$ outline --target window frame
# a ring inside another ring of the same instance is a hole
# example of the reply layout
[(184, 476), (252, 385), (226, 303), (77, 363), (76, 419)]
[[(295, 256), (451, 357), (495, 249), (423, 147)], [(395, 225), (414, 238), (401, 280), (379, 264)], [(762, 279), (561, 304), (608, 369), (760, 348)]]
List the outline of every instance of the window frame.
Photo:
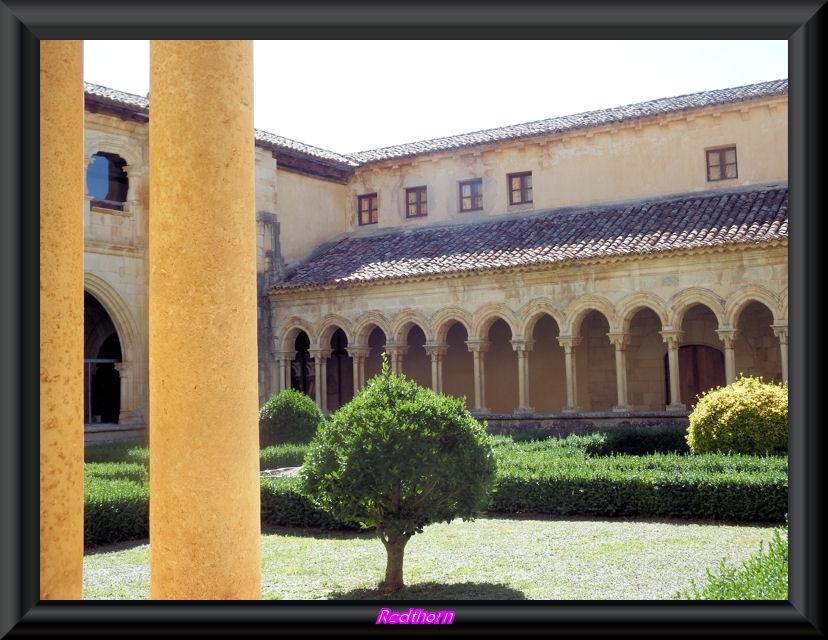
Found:
[[(735, 144), (708, 149), (705, 150), (706, 168), (706, 176), (707, 182), (715, 182), (738, 179), (738, 163), (737, 146)], [(733, 155), (733, 162), (726, 162), (726, 154), (732, 151)], [(719, 171), (719, 177), (711, 177), (711, 170), (715, 168)], [(728, 167), (733, 167), (734, 171), (734, 176), (726, 175)], [(711, 158), (715, 158), (718, 160), (717, 164), (711, 164)]]
[[(532, 174), (531, 170), (522, 172), (516, 172), (507, 174), (507, 189), (509, 196), (509, 205), (520, 205), (533, 203), (533, 197)], [(513, 184), (514, 179), (519, 179), (519, 187), (514, 189)]]
[[(358, 222), (359, 226), (364, 226), (372, 224), (378, 224), (378, 194), (375, 192), (373, 193), (362, 194), (357, 196), (358, 200), (357, 204)], [(364, 202), (368, 202), (368, 208), (363, 208)], [(367, 212), (367, 220), (365, 215)]]
[[(483, 182), (482, 178), (475, 178), (473, 179), (465, 180), (458, 182), (459, 208), (460, 212), (478, 211), (483, 209), (483, 194), (482, 190)], [(468, 196), (464, 196), (463, 188), (469, 186), (471, 192)], [(463, 205), (468, 201), (468, 206)]]
[[(428, 213), (427, 186), (418, 186), (416, 187), (409, 187), (405, 189), (405, 217), (408, 219), (413, 218), (426, 217)], [(413, 203), (411, 200), (412, 195), (417, 197)], [(414, 212), (412, 214), (412, 206)]]

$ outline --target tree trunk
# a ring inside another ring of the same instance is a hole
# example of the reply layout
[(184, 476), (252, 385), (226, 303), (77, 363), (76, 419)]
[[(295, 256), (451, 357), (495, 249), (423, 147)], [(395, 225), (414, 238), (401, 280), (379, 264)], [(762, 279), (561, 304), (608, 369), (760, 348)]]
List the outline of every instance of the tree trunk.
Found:
[(390, 534), (386, 537), (380, 536), (386, 549), (387, 555), (387, 561), (385, 579), (380, 585), (380, 589), (385, 592), (395, 592), (400, 590), (404, 587), (403, 576), (403, 572), (404, 550), (409, 538), (401, 534)]

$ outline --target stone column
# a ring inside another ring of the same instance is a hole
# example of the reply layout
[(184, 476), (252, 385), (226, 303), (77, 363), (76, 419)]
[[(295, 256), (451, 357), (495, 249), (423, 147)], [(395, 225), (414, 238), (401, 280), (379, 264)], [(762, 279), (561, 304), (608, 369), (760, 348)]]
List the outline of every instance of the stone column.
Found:
[(290, 364), (297, 352), (289, 350), (278, 349), (271, 352), (276, 363), (277, 375), (274, 379), (277, 381), (278, 387), (274, 393), (278, 393), (291, 387), (290, 372)]
[(370, 345), (359, 345), (355, 344), (346, 346), (347, 351), (352, 358), (353, 368), (353, 374), (354, 396), (356, 396), (361, 388), (365, 385), (365, 361), (370, 353)]
[(315, 392), (315, 399), (321, 411), (327, 412), (327, 383), (326, 378), (327, 360), (331, 354), (331, 349), (311, 348), (309, 352), (314, 361), (314, 370), (315, 380), (314, 384)]
[(130, 424), (136, 424), (140, 422), (140, 413), (135, 405), (135, 398), (132, 369), (133, 369), (132, 363), (128, 362), (114, 363), (114, 369), (119, 372), (120, 390), (120, 405), (118, 423), (123, 425)]
[(519, 406), (515, 409), (515, 413), (531, 413), (535, 410), (530, 406), (529, 389), (529, 366), (528, 355), (531, 351), (534, 344), (534, 340), (519, 339), (510, 340), (511, 344), (518, 357), (518, 375), (519, 397)]
[(261, 598), (260, 507), (258, 409), (257, 318), (252, 46), (251, 41), (165, 41), (150, 42), (151, 117), (149, 123), (150, 175), (149, 255), (150, 459), (150, 598), (155, 599), (236, 600)]
[(734, 342), (738, 334), (737, 330), (732, 328), (716, 329), (717, 334), (723, 343), (724, 347), (725, 383), (730, 384), (735, 381), (736, 377), (735, 356)]
[(659, 332), (668, 348), (668, 365), (669, 371), (671, 403), (666, 406), (666, 410), (671, 411), (681, 411), (687, 408), (681, 401), (680, 394), (680, 375), (678, 354), (678, 350), (683, 331), (677, 330), (667, 329)]
[(444, 343), (426, 343), (424, 347), (431, 360), (432, 389), (436, 394), (441, 394), (443, 389), (442, 380), (442, 359), (448, 350), (448, 344)]
[(576, 366), (574, 358), (574, 350), (581, 342), (581, 336), (563, 335), (558, 337), (559, 344), (564, 348), (565, 354), (566, 387), (567, 393), (567, 406), (562, 411), (566, 413), (573, 413), (581, 410), (577, 403), (577, 383)]
[(393, 374), (401, 374), (403, 371), (403, 358), (408, 350), (408, 345), (390, 344), (386, 344), (385, 351), (388, 355), (390, 359), (390, 367)]
[(479, 339), (471, 338), (466, 340), (467, 348), (473, 354), (474, 377), (475, 403), (473, 411), (477, 413), (486, 413), (490, 411), (485, 405), (485, 376), (484, 357), (490, 346), (490, 342), (485, 339)]
[(788, 383), (788, 324), (773, 324), (771, 327), (775, 336), (780, 340), (780, 359), (782, 379), (783, 383)]
[(42, 600), (77, 600), (82, 598), (84, 503), (84, 419), (84, 195), (85, 191), (83, 49), (81, 40), (43, 40), (40, 44), (40, 261), (39, 336), (40, 370), (40, 480), (39, 485), (40, 515), (39, 593)]
[(629, 343), (630, 337), (630, 333), (616, 332), (611, 332), (606, 334), (615, 348), (616, 375), (617, 395), (617, 405), (613, 407), (613, 411), (629, 411), (631, 408), (628, 401), (628, 385), (626, 365), (626, 347)]

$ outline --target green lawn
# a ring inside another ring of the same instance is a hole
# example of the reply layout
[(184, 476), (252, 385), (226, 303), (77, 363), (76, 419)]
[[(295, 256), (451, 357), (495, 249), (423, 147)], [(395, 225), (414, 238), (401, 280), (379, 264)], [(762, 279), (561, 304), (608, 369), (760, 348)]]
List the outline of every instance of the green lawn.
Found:
[[(758, 554), (763, 543), (766, 549), (778, 528), (770, 525), (652, 520), (603, 520), (583, 518), (543, 518), (497, 517), (430, 525), (408, 542), (405, 558), (405, 589), (392, 599), (441, 600), (667, 600), (708, 582), (708, 570), (714, 577), (726, 567), (736, 569)], [(385, 549), (370, 533), (327, 532), (279, 528), (264, 530), (262, 537), (262, 599), (304, 600), (335, 599), (364, 600), (387, 599), (375, 589), (385, 572)], [(149, 547), (145, 540), (88, 550), (84, 560), (84, 599), (128, 600), (149, 598)]]

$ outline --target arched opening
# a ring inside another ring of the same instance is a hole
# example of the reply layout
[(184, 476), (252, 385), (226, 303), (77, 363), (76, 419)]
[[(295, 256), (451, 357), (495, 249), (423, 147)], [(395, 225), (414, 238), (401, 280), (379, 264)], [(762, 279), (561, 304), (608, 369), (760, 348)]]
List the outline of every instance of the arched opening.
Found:
[(85, 291), (84, 298), (84, 424), (118, 424), (121, 405), (121, 392), (120, 375), (115, 364), (122, 362), (122, 353), (120, 341), (113, 321), (104, 307), (93, 295)]
[(98, 152), (92, 156), (92, 161), (88, 167), (86, 176), (87, 190), (92, 199), (91, 206), (122, 211), (127, 198), (129, 185), (127, 175), (124, 169), (126, 161), (117, 155), (103, 152)]
[(291, 373), (291, 379), (290, 384), (292, 389), (300, 391), (315, 399), (315, 376), (314, 361), (311, 357), (309, 351), (310, 342), (307, 334), (302, 330), (297, 336), (294, 342), (295, 356), (291, 363), (290, 369)]
[(348, 342), (346, 333), (339, 327), (334, 333), (330, 342), (331, 350), (326, 369), (327, 410), (332, 412), (349, 402), (353, 397), (353, 361), (347, 350)]

